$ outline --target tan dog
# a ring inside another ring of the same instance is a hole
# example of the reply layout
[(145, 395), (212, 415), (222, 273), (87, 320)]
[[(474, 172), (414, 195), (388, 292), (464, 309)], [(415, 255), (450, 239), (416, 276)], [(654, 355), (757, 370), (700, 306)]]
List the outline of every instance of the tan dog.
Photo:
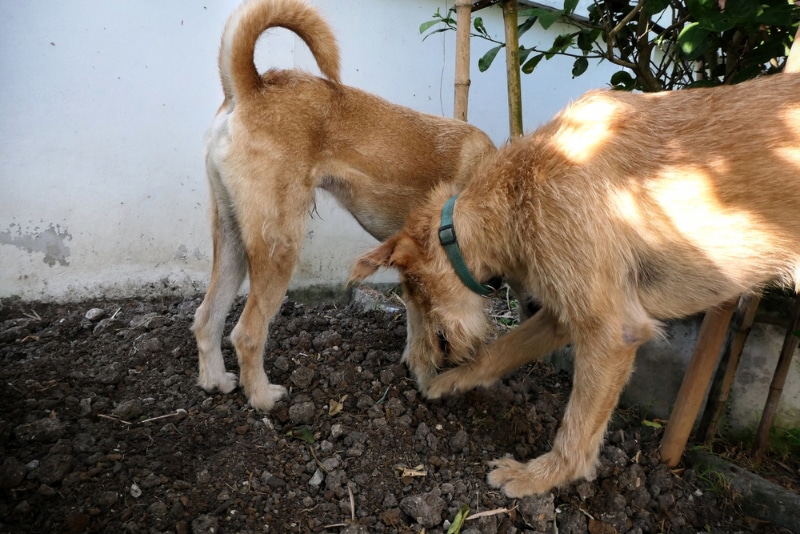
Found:
[[(286, 389), (270, 383), (263, 368), (263, 353), (269, 322), (280, 307), (303, 242), (308, 212), (313, 207), (315, 188), (320, 187), (332, 193), (372, 236), (383, 240), (400, 229), (408, 211), (422, 201), (433, 186), (443, 181), (454, 186), (464, 184), (481, 157), (496, 150), (488, 137), (478, 129), (462, 122), (419, 113), (339, 83), (339, 53), (333, 32), (317, 11), (301, 0), (251, 0), (242, 4), (229, 19), (222, 38), (219, 65), (225, 97), (207, 137), (206, 161), (210, 190), (214, 246), (213, 267), (208, 291), (196, 314), (193, 328), (199, 349), (199, 385), (208, 391), (230, 392), (237, 386), (236, 374), (226, 372), (220, 347), (225, 319), (246, 274), (250, 275), (250, 291), (243, 314), (231, 334), (241, 371), (241, 384), (252, 407), (268, 411)], [(271, 70), (259, 76), (252, 59), (257, 38), (268, 28), (279, 26), (292, 30), (308, 44), (325, 79), (296, 70)]]
[[(401, 273), (410, 326), (407, 360), (424, 393), (431, 398), (493, 383), (506, 373), (569, 342), (574, 342), (575, 366), (573, 391), (551, 452), (523, 464), (508, 458), (494, 461), (487, 481), (513, 497), (536, 494), (579, 478), (591, 476), (607, 423), (632, 369), (637, 347), (660, 331), (660, 321), (700, 312), (770, 281), (789, 284), (800, 291), (800, 74), (782, 74), (731, 86), (653, 94), (601, 91), (589, 93), (534, 133), (508, 145), (481, 166), (455, 203), (453, 224), (461, 254), (471, 274), (480, 282), (499, 275), (514, 279), (543, 303), (542, 311), (488, 347), (482, 345), (487, 328), (485, 300), (465, 287), (440, 244), (439, 226), (444, 203), (458, 192), (451, 186), (438, 187), (424, 206), (412, 213), (403, 231), (358, 260), (350, 279), (361, 280), (380, 267), (395, 267)], [(446, 362), (463, 365), (434, 376)]]

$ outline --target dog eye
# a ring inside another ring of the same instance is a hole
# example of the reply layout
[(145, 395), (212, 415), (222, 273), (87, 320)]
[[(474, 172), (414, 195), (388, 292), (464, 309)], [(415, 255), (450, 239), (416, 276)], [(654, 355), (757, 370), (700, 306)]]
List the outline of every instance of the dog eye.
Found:
[(445, 336), (441, 331), (437, 333), (438, 344), (441, 351), (446, 357), (449, 356), (450, 350), (450, 345)]

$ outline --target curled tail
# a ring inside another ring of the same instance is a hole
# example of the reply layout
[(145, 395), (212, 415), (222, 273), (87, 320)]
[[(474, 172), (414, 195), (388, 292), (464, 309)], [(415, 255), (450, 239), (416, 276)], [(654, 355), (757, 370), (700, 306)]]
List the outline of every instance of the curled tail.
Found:
[(303, 0), (245, 0), (228, 19), (223, 33), (219, 56), (219, 67), (224, 94), (227, 100), (234, 101), (255, 93), (262, 87), (262, 79), (256, 68), (254, 61), (254, 53), (257, 40), (262, 33), (271, 27), (283, 27), (297, 34), (309, 47), (323, 75), (332, 82), (339, 84), (339, 52), (337, 43), (331, 28), (315, 9)]

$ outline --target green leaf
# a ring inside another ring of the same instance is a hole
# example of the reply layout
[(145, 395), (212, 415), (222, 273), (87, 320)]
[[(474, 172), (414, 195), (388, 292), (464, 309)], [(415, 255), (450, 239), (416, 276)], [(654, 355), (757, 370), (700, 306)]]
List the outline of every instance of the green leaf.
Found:
[(459, 534), (463, 526), (466, 519), (470, 512), (470, 508), (468, 504), (462, 506), (448, 529), (446, 534)]
[(555, 54), (559, 53), (563, 53), (571, 45), (576, 34), (560, 34), (554, 39), (553, 44), (546, 54), (546, 59), (551, 59)]
[(288, 432), (286, 437), (292, 437), (306, 442), (312, 445), (315, 441), (312, 430), (307, 426), (302, 426)]
[(478, 62), (478, 67), (480, 72), (485, 72), (491, 65), (500, 49), (504, 48), (505, 45), (499, 45), (494, 47), (486, 52), (483, 57), (480, 58)]
[(583, 74), (587, 70), (588, 66), (588, 61), (586, 57), (580, 57), (575, 60), (573, 65), (572, 72), (572, 77), (574, 78), (579, 76)]
[(707, 29), (700, 26), (696, 21), (687, 25), (680, 33), (678, 37), (678, 41), (681, 51), (688, 60), (696, 59), (704, 53), (708, 45), (709, 37), (711, 32)]
[(635, 84), (635, 80), (629, 72), (622, 70), (624, 71), (619, 71), (613, 74), (610, 79), (610, 82), (613, 88), (619, 90), (626, 90), (628, 91), (633, 89)]
[(642, 425), (648, 427), (660, 429), (658, 428), (662, 428), (662, 426), (660, 423), (648, 420), (642, 420)]
[(473, 22), (473, 25), (476, 31), (482, 35), (487, 36), (488, 36), (488, 32), (486, 30), (483, 22), (482, 17), (476, 17)]
[(422, 41), (424, 42), (427, 38), (435, 34), (444, 32), (449, 31), (452, 29), (450, 28), (445, 27), (447, 28), (442, 28), (434, 30), (429, 33), (423, 37)]
[(581, 30), (577, 37), (577, 43), (579, 48), (585, 53), (587, 53), (591, 51), (599, 35), (599, 30)]
[(441, 22), (441, 20), (431, 20), (420, 25), (419, 33), (422, 34), (433, 26)]
[(800, 337), (800, 330), (796, 330), (792, 332), (792, 334), (798, 337)]
[(578, 0), (565, 0), (563, 6), (563, 10), (565, 14), (572, 14), (576, 8), (578, 4)]
[(521, 46), (519, 50), (519, 55), (520, 65), (522, 65), (533, 50), (534, 49), (527, 49)]
[(537, 17), (528, 17), (523, 24), (518, 25), (518, 36), (522, 36), (524, 34), (534, 25), (537, 20)]
[(670, 4), (670, 0), (647, 0), (645, 4), (644, 8), (646, 16), (649, 18), (665, 10)]
[(557, 10), (541, 8), (524, 9), (518, 13), (518, 16), (522, 16), (537, 17), (542, 28), (547, 29), (555, 23), (564, 13), (562, 10)]
[(540, 53), (529, 60), (523, 64), (521, 68), (522, 72), (526, 74), (530, 74), (544, 57), (544, 54)]
[(800, 13), (797, 4), (781, 4), (783, 5), (764, 6), (761, 12), (755, 17), (754, 22), (766, 25), (784, 27), (792, 26), (792, 22), (796, 20)]

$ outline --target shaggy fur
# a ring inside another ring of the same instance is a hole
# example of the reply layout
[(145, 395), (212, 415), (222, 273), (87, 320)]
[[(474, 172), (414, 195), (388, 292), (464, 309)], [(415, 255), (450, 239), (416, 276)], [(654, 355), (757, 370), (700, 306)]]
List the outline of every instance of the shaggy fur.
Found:
[[(465, 261), (478, 281), (500, 276), (510, 278), (541, 301), (543, 310), (489, 346), (482, 345), (486, 331), (485, 300), (469, 291), (457, 278), (437, 238), (441, 208), (448, 197), (458, 192), (450, 186), (437, 187), (426, 204), (412, 214), (401, 232), (357, 261), (350, 280), (361, 280), (382, 266), (400, 269), (410, 326), (407, 361), (423, 392), (431, 398), (492, 384), (508, 372), (567, 343), (574, 343), (575, 365), (573, 390), (551, 452), (523, 464), (509, 458), (494, 461), (488, 482), (513, 497), (542, 493), (578, 478), (591, 476), (609, 417), (632, 370), (637, 347), (660, 331), (660, 321), (700, 312), (766, 283), (789, 284), (800, 291), (800, 74), (782, 74), (730, 86), (652, 94), (599, 91), (589, 93), (532, 134), (509, 144), (482, 165), (455, 202), (454, 224)], [(462, 364), (436, 376), (445, 363)]]
[[(237, 385), (236, 374), (226, 372), (220, 347), (225, 319), (246, 274), (250, 281), (250, 291), (244, 311), (231, 335), (241, 370), (241, 384), (252, 407), (268, 411), (286, 390), (269, 382), (263, 367), (263, 353), (269, 322), (281, 305), (302, 245), (308, 210), (313, 207), (315, 187), (327, 189), (373, 237), (384, 239), (400, 229), (408, 211), (422, 201), (437, 182), (461, 187), (482, 157), (496, 150), (487, 135), (462, 122), (414, 112), (340, 83), (338, 47), (331, 29), (315, 9), (300, 0), (248, 0), (229, 19), (222, 37), (219, 65), (225, 98), (206, 139), (206, 166), (210, 186), (214, 252), (211, 279), (205, 299), (197, 311), (193, 328), (199, 351), (199, 385), (207, 391), (231, 392)], [(257, 38), (268, 28), (285, 27), (299, 35), (311, 49), (324, 79), (296, 70), (271, 70), (260, 76), (252, 61)]]

